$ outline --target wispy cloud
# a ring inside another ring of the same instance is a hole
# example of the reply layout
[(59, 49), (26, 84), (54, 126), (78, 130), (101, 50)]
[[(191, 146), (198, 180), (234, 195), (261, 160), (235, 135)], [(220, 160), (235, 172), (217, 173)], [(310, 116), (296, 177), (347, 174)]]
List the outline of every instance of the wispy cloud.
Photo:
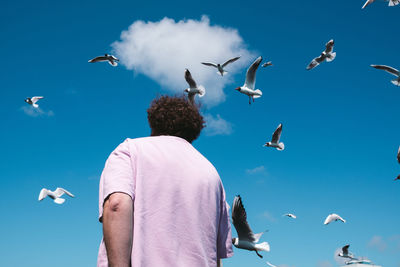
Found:
[(206, 114), (204, 117), (206, 122), (206, 126), (204, 129), (204, 133), (209, 136), (220, 135), (228, 135), (232, 133), (232, 124), (229, 122), (223, 119), (218, 113), (216, 117), (210, 114)]
[(265, 168), (264, 166), (260, 166), (256, 167), (252, 169), (246, 169), (246, 173), (251, 175), (254, 174), (266, 173)]
[[(208, 106), (216, 105), (225, 99), (223, 88), (232, 81), (233, 74), (249, 64), (255, 56), (247, 49), (246, 45), (236, 29), (214, 25), (210, 25), (209, 17), (203, 16), (200, 21), (191, 19), (176, 21), (166, 17), (160, 21), (154, 22), (136, 21), (126, 30), (121, 33), (120, 40), (112, 44), (113, 49), (123, 65), (130, 69), (147, 76), (174, 93), (182, 93), (184, 89), (188, 87), (184, 79), (184, 73), (185, 67), (189, 69), (197, 83), (203, 85), (206, 89), (206, 95), (202, 98)], [(241, 59), (227, 67), (229, 74), (223, 77), (218, 75), (215, 68), (205, 66), (200, 63), (206, 61), (222, 63), (228, 59), (240, 55)]]
[(380, 251), (381, 252), (385, 251), (387, 247), (387, 244), (384, 240), (382, 236), (376, 235), (371, 238), (372, 239), (368, 242), (367, 246), (370, 248), (376, 249)]
[(321, 261), (317, 263), (317, 267), (333, 267), (333, 264), (328, 261)]
[(272, 222), (276, 222), (277, 220), (269, 211), (265, 211), (262, 213), (262, 217), (263, 217), (269, 221)]
[(42, 110), (40, 107), (36, 108), (33, 108), (35, 107), (24, 105), (26, 106), (23, 106), (19, 109), (21, 110), (27, 115), (33, 117), (37, 117), (41, 116), (46, 117), (50, 117), (54, 116), (54, 112), (52, 110), (46, 111)]

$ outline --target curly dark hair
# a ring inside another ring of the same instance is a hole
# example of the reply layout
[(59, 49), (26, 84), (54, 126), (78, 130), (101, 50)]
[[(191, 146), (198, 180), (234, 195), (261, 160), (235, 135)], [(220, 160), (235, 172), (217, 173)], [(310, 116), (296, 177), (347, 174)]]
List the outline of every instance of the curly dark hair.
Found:
[(177, 96), (173, 97), (169, 96), (161, 96), (153, 100), (147, 111), (149, 124), (151, 128), (151, 136), (167, 135), (180, 137), (185, 139), (190, 143), (197, 139), (201, 131), (205, 126), (205, 122), (203, 117), (199, 111), (199, 106), (193, 104), (184, 96)]

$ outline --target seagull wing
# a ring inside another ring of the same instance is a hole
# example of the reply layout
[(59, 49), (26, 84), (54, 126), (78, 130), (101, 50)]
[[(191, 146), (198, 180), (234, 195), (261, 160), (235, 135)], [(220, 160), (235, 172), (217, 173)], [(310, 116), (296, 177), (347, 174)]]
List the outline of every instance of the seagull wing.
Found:
[(54, 194), (55, 194), (57, 198), (61, 197), (64, 193), (71, 197), (74, 197), (74, 195), (68, 191), (62, 188), (56, 188), (55, 192), (54, 190)]
[(31, 98), (32, 104), (34, 104), (39, 101), (39, 100), (45, 98), (42, 96), (36, 96)]
[(42, 188), (44, 189), (41, 189), (38, 199), (40, 201), (44, 199), (46, 196), (47, 198), (47, 194), (48, 190), (46, 188)]
[(273, 267), (278, 267), (274, 265), (267, 261), (268, 262), (266, 262), (268, 266)]
[(271, 142), (273, 143), (277, 143), (279, 142), (282, 130), (282, 124), (279, 124), (279, 125), (274, 132), (272, 136), (272, 138)]
[(115, 67), (119, 64), (114, 60), (108, 60), (109, 64), (113, 66), (114, 67)]
[(398, 70), (389, 66), (383, 65), (371, 65), (371, 67), (373, 67), (377, 69), (383, 70), (389, 73), (398, 77), (400, 74)]
[(185, 71), (185, 79), (187, 83), (188, 83), (190, 88), (197, 88), (197, 84), (196, 83), (192, 77), (190, 72), (187, 68)]
[(248, 69), (247, 71), (245, 84), (244, 86), (250, 89), (254, 90), (255, 88), (256, 76), (256, 72), (262, 60), (262, 58), (261, 56), (257, 58)]
[(200, 63), (207, 66), (211, 66), (217, 68), (217, 64), (209, 62), (202, 62)]
[(251, 242), (255, 242), (254, 234), (253, 233), (247, 221), (247, 216), (240, 196), (236, 196), (233, 203), (232, 214), (232, 218), (233, 224), (237, 232), (239, 240), (247, 241)]
[(237, 57), (227, 60), (226, 62), (222, 64), (222, 68), (223, 68), (229, 64), (234, 62), (240, 58), (240, 57), (241, 56)]
[(400, 145), (397, 153), (397, 159), (400, 164)]
[(108, 60), (108, 57), (104, 56), (100, 56), (96, 57), (92, 59), (91, 59), (87, 62), (92, 63), (106, 61)]
[(343, 255), (348, 255), (349, 251), (350, 250), (348, 250), (350, 245), (348, 244), (349, 245), (345, 245), (342, 249)]
[(327, 216), (324, 222), (325, 226), (326, 225), (333, 221), (334, 220), (332, 216), (334, 215), (332, 214), (331, 214)]
[(322, 53), (320, 56), (313, 59), (307, 67), (307, 68), (305, 69), (310, 70), (314, 68), (319, 65), (319, 64), (325, 60), (325, 57)]
[(334, 41), (332, 38), (331, 40), (327, 42), (325, 46), (326, 46), (325, 52), (327, 53), (331, 53), (333, 50), (334, 45)]
[(367, 0), (363, 6), (362, 5), (362, 9), (363, 9), (367, 6), (373, 2), (375, 1), (373, 0)]

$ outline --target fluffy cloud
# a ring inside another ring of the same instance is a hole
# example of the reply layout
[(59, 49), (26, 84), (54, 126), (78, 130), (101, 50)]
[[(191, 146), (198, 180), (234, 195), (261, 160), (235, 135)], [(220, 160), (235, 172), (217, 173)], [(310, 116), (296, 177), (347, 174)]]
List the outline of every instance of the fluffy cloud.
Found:
[[(126, 30), (121, 33), (120, 40), (112, 44), (113, 49), (123, 65), (137, 73), (146, 75), (167, 89), (175, 93), (182, 93), (188, 86), (184, 78), (185, 67), (189, 69), (197, 83), (203, 85), (206, 89), (206, 95), (202, 98), (208, 106), (216, 105), (225, 99), (223, 88), (232, 81), (233, 74), (249, 64), (254, 57), (247, 47), (236, 29), (228, 28), (216, 25), (211, 25), (208, 17), (204, 16), (199, 20), (187, 20), (175, 21), (169, 18), (165, 18), (157, 22), (136, 21)], [(217, 63), (222, 63), (231, 58), (240, 55), (241, 59), (227, 66), (228, 75), (223, 77), (218, 75), (215, 68), (204, 66), (200, 62), (209, 61)]]
[(54, 116), (54, 112), (50, 110), (48, 111), (43, 111), (40, 107), (36, 108), (32, 107), (33, 106), (29, 106), (25, 105), (27, 106), (22, 106), (20, 109), (27, 115), (33, 117), (40, 117), (38, 116), (50, 117)]
[(210, 114), (206, 114), (204, 117), (206, 122), (206, 126), (204, 129), (205, 134), (209, 136), (220, 135), (228, 135), (232, 133), (232, 127), (231, 123), (230, 123), (222, 118), (221, 118), (219, 114), (215, 117), (214, 116)]

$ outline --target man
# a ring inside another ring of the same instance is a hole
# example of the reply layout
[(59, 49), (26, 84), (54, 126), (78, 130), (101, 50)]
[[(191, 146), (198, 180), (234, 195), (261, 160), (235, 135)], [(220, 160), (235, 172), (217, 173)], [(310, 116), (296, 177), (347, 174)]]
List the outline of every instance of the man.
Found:
[(191, 104), (186, 98), (163, 96), (154, 100), (148, 110), (148, 119), (151, 130), (151, 137), (127, 139), (112, 152), (107, 161), (100, 180), (99, 203), (99, 219), (103, 224), (103, 238), (99, 250), (97, 267), (131, 267), (144, 266), (157, 267), (172, 266), (176, 267), (221, 266), (221, 259), (232, 256), (231, 232), (227, 205), (223, 186), (218, 174), (213, 165), (194, 148), (191, 144), (199, 135), (204, 125), (204, 121), (196, 105)]

